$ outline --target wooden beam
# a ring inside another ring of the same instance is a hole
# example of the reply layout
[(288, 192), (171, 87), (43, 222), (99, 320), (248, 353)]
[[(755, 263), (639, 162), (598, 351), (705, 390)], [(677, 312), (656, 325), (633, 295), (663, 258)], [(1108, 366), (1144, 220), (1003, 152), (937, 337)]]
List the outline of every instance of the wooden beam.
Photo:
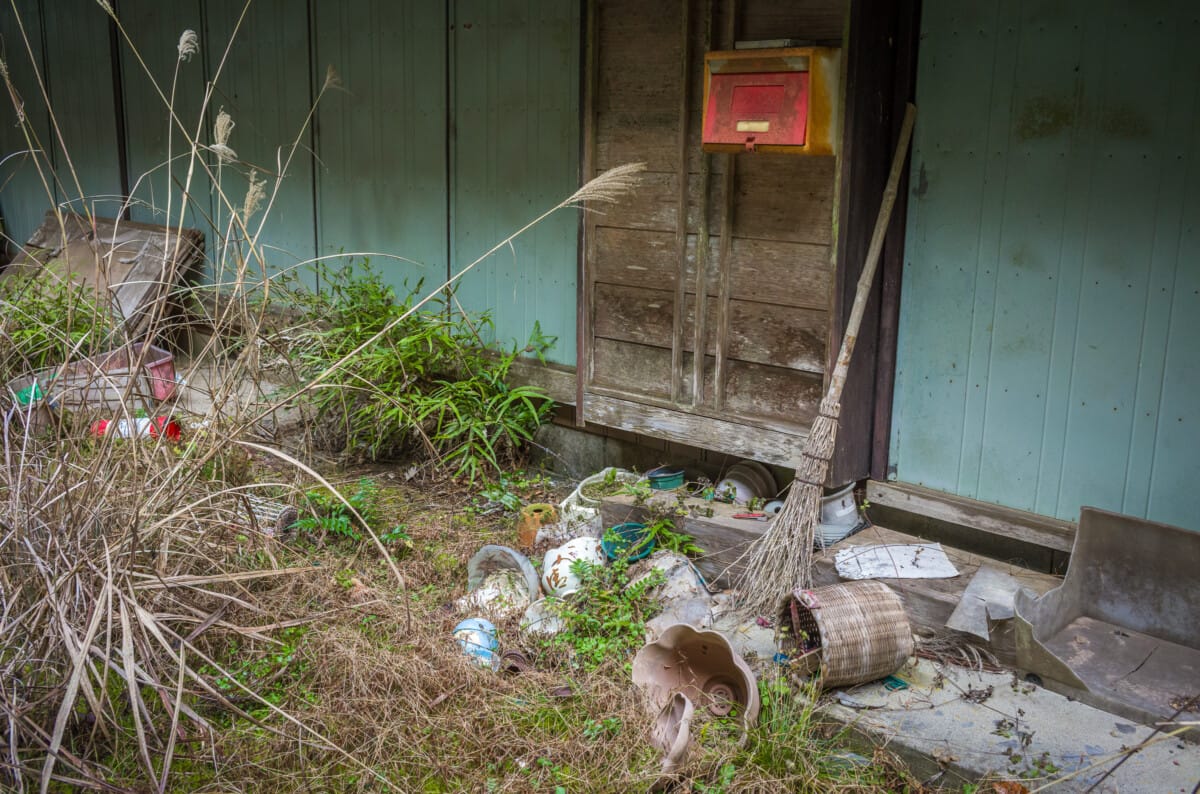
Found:
[[(870, 477), (884, 482), (888, 476), (892, 413), (897, 357), (897, 344), (904, 252), (909, 178), (907, 171), (901, 183), (880, 266), (881, 293), (879, 321), (870, 461)], [(915, 100), (915, 87), (920, 28), (920, 0), (901, 0), (898, 17), (892, 97), (893, 138), (897, 134), (906, 102)]]
[[(705, 350), (707, 327), (707, 286), (709, 247), (709, 198), (712, 155), (704, 151), (701, 155), (699, 224), (697, 232), (695, 251), (696, 262), (694, 291), (696, 303), (692, 350)], [(691, 404), (695, 406), (703, 403), (705, 399), (703, 370), (704, 356), (694, 356), (692, 371), (692, 395)], [(713, 0), (704, 0), (704, 47), (706, 51), (712, 48)]]
[(542, 389), (556, 402), (565, 405), (576, 405), (576, 382), (577, 368), (551, 363), (543, 364), (533, 359), (525, 358), (518, 358), (512, 364), (509, 371), (509, 381), (515, 385), (532, 385)]
[(671, 400), (678, 403), (682, 397), (683, 347), (687, 260), (688, 214), (687, 210), (689, 181), (688, 157), (689, 101), (691, 45), (690, 26), (690, 12), (691, 0), (681, 0), (680, 90), (678, 115), (677, 190), (678, 213), (675, 232), (676, 258), (675, 293), (673, 308), (671, 355)]
[[(719, 281), (716, 346), (713, 385), (713, 407), (718, 411), (724, 408), (727, 373), (728, 339), (730, 322), (729, 307), (731, 273), (730, 252), (732, 243), (736, 182), (736, 155), (724, 155), (723, 204), (718, 262)], [(737, 0), (730, 0), (723, 45), (729, 49), (733, 48), (737, 33)]]
[[(573, 404), (577, 406), (576, 421), (578, 427), (584, 426), (584, 411), (585, 391), (592, 372), (592, 264), (595, 260), (595, 225), (590, 213), (583, 211), (581, 215), (580, 254), (577, 266), (577, 320), (576, 365)], [(595, 177), (596, 141), (595, 97), (598, 79), (598, 0), (585, 0), (584, 57), (582, 81), (583, 94), (581, 106), (582, 122), (581, 171), (581, 185)]]
[(798, 466), (806, 435), (794, 434), (686, 412), (678, 409), (651, 405), (601, 393), (590, 388), (585, 409), (586, 421), (644, 435), (791, 468)]
[(972, 530), (1061, 552), (1070, 552), (1074, 541), (1076, 525), (1070, 522), (1002, 506), (969, 499), (919, 486), (901, 483), (888, 483), (871, 480), (867, 484), (867, 499), (872, 504), (883, 505)]

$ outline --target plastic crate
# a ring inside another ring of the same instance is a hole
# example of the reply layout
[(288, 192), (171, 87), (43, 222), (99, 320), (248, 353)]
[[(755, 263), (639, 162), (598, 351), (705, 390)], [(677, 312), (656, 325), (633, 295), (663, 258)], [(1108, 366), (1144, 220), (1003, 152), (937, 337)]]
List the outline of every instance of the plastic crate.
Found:
[[(50, 368), (37, 372), (34, 376), (42, 386), (48, 400), (69, 409), (101, 409), (111, 411), (122, 411), (127, 396), (134, 401), (148, 404), (168, 399), (175, 394), (176, 384), (173, 355), (167, 351), (147, 343), (136, 343), (120, 348), (68, 364), (61, 368)], [(131, 365), (142, 353), (144, 348), (146, 352), (141, 367), (134, 369)]]

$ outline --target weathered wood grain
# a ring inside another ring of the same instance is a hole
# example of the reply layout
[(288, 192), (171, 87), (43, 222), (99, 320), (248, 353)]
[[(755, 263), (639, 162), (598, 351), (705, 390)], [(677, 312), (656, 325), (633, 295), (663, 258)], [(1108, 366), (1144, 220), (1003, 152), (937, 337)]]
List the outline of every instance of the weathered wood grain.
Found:
[(667, 109), (677, 106), (682, 88), (679, 65), (683, 44), (680, 32), (682, 6), (678, 3), (658, 3), (651, 9), (639, 0), (607, 0), (599, 5), (599, 78), (597, 90), (597, 108), (600, 112), (615, 110), (643, 110), (649, 108)]
[[(824, 311), (807, 310), (751, 301), (730, 301), (729, 352), (730, 358), (823, 374), (825, 354), (827, 319)], [(599, 337), (669, 348), (672, 340), (670, 323), (675, 296), (666, 290), (598, 284), (595, 293), (595, 334)], [(696, 296), (689, 293), (684, 297), (684, 350), (695, 351), (694, 343)], [(707, 307), (705, 354), (716, 355), (716, 306), (710, 303)]]
[(740, 157), (737, 162), (733, 236), (829, 245), (832, 241), (834, 194), (835, 157), (760, 154)]
[[(733, 360), (729, 363), (726, 410), (719, 414), (739, 419), (765, 421), (791, 432), (805, 432), (814, 419), (821, 392), (821, 375), (805, 372)], [(592, 383), (629, 394), (666, 400), (670, 399), (670, 377), (671, 355), (668, 349), (596, 337), (594, 343), (595, 371)], [(712, 388), (715, 359), (710, 356), (705, 359), (704, 382), (706, 391)], [(691, 378), (685, 380), (682, 399), (690, 402)], [(691, 352), (683, 356), (684, 372), (693, 369)]]
[(761, 40), (787, 38), (811, 41), (831, 42), (841, 40), (847, 11), (850, 3), (846, 0), (740, 0), (740, 40)]
[[(831, 277), (828, 246), (777, 241), (733, 238), (730, 254), (731, 277), (730, 298), (826, 311), (829, 305)], [(670, 288), (674, 280), (673, 236), (666, 232), (595, 226), (596, 248), (591, 270), (596, 280), (601, 282), (653, 288)], [(717, 296), (718, 239), (711, 235), (705, 283), (710, 296)], [(697, 235), (689, 235), (687, 281), (695, 284), (696, 248)]]
[(1069, 553), (1073, 545), (1076, 527), (1074, 523), (1015, 509), (956, 496), (951, 494), (904, 483), (888, 483), (871, 480), (868, 484), (868, 499), (873, 502), (953, 524), (968, 527), (977, 532), (982, 532), (1055, 550)]
[(634, 433), (737, 456), (750, 458), (793, 469), (798, 464), (805, 437), (803, 433), (791, 434), (728, 419), (718, 418), (636, 401), (613, 395), (590, 392), (585, 407), (587, 422), (610, 427), (619, 427)]
[[(657, 230), (675, 233), (679, 219), (679, 176), (675, 173), (645, 172), (635, 192), (612, 207), (600, 209), (593, 219), (594, 223), (610, 227)], [(689, 181), (687, 192), (688, 202), (686, 222), (689, 229), (698, 227), (701, 202), (699, 182)], [(715, 222), (720, 205), (710, 208), (710, 223)]]

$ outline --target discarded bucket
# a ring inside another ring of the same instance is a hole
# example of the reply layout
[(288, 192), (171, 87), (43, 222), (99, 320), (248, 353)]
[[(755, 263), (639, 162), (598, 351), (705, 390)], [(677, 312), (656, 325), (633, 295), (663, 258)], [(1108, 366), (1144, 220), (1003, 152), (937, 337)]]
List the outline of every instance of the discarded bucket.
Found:
[(900, 598), (891, 588), (880, 582), (867, 580), (826, 586), (809, 590), (798, 589), (781, 604), (778, 626), (788, 627), (781, 649), (789, 658), (792, 669), (804, 675), (820, 671), (822, 684), (831, 687), (862, 683), (882, 678), (898, 670), (913, 653), (914, 645), (910, 626)]
[(495, 653), (498, 646), (495, 627), (490, 621), (480, 618), (470, 618), (462, 621), (455, 627), (453, 634), (465, 654), (482, 666), (491, 667), (495, 665)]

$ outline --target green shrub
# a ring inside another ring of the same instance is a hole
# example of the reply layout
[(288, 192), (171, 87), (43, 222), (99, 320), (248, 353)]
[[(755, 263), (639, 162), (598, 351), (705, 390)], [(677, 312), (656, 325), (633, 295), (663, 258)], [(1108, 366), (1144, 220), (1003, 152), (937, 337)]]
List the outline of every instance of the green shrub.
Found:
[[(291, 333), (292, 353), (303, 385), (355, 353), (315, 389), (304, 392), (301, 399), (315, 408), (319, 426), (326, 428), (326, 442), (353, 458), (373, 460), (402, 453), (423, 452), (454, 473), (471, 481), (498, 473), (516, 457), (548, 414), (552, 404), (545, 393), (535, 387), (508, 385), (509, 370), (519, 355), (531, 353), (540, 357), (553, 341), (542, 336), (537, 326), (527, 346), (504, 349), (483, 342), (493, 331), (489, 314), (473, 316), (448, 310), (447, 295), (400, 321), (420, 296), (421, 283), (401, 300), (365, 261), (359, 267), (319, 268), (322, 291), (292, 290), (293, 302), (308, 316), (322, 322), (322, 328)], [(394, 322), (394, 326), (360, 352), (353, 351)]]

